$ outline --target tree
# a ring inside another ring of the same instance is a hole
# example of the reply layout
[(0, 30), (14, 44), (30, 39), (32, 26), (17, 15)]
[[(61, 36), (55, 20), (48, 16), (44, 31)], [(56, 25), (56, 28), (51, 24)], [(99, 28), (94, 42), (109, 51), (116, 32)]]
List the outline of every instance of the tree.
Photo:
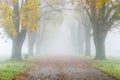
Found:
[[(72, 6), (73, 4), (75, 11), (76, 16), (77, 14), (76, 18), (79, 24), (80, 31), (79, 29), (79, 35), (80, 39), (78, 40), (82, 43), (80, 43), (81, 47), (80, 49), (84, 48), (84, 42), (85, 44), (85, 54), (86, 56), (90, 56), (91, 54), (91, 44), (90, 46), (91, 35), (92, 25), (90, 20), (86, 12), (83, 8), (82, 0), (72, 0)], [(82, 29), (84, 32), (85, 33), (82, 33)], [(80, 34), (81, 33), (83, 34)], [(82, 37), (83, 36), (85, 37)]]
[(106, 59), (105, 50), (105, 40), (108, 32), (114, 24), (116, 22), (120, 19), (120, 0), (84, 0), (87, 1), (83, 3), (86, 3), (82, 6), (84, 6), (89, 17), (92, 23), (93, 27), (92, 26), (93, 30), (93, 34), (94, 40), (95, 45), (96, 53), (95, 59)]
[[(92, 29), (92, 25), (90, 20), (88, 16), (87, 14), (86, 16), (86, 11), (83, 15), (83, 23), (85, 31), (85, 56), (91, 56), (91, 38), (92, 34), (91, 33)], [(87, 23), (87, 24), (86, 25), (86, 23)]]
[(39, 10), (38, 12), (39, 1), (37, 0), (21, 0), (23, 1), (19, 0), (5, 0), (3, 1), (1, 0), (0, 7), (0, 13), (1, 11), (0, 17), (1, 15), (0, 25), (2, 25), (5, 30), (7, 34), (10, 38), (12, 41), (13, 46), (12, 47), (12, 54), (11, 59), (14, 60), (21, 60), (22, 58), (22, 46), (26, 37), (27, 30), (29, 29), (29, 31), (34, 32), (36, 29), (38, 25), (37, 26), (37, 22), (39, 18)]
[(30, 53), (33, 54), (33, 50), (35, 46), (35, 53), (38, 54), (40, 53), (40, 43), (42, 39), (43, 33), (44, 35), (44, 29), (48, 26), (45, 26), (50, 24), (50, 23), (54, 25), (52, 26), (60, 25), (61, 24), (63, 20), (62, 17), (59, 17), (62, 13), (61, 5), (62, 6), (66, 4), (66, 1), (62, 0), (40, 0), (41, 4), (40, 11), (41, 14), (40, 19), (39, 25), (40, 23), (39, 27), (40, 26), (37, 30), (38, 31), (32, 34), (32, 33), (29, 34), (28, 32), (29, 38), (28, 42), (30, 42), (28, 44), (30, 48), (28, 52), (32, 52)]
[(33, 56), (34, 54), (34, 46), (36, 39), (37, 35), (36, 37), (36, 32), (31, 32), (33, 33), (28, 33), (28, 52), (30, 56)]

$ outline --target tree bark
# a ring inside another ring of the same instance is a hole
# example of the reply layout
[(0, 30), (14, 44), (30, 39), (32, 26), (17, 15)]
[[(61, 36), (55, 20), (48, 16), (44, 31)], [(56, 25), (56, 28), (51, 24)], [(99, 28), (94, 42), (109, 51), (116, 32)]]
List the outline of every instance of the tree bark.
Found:
[(105, 48), (105, 41), (107, 33), (107, 31), (100, 28), (101, 27), (96, 27), (94, 28), (93, 29), (94, 42), (95, 44), (96, 54), (95, 59), (102, 59), (102, 60), (106, 59)]
[(11, 60), (22, 60), (22, 43), (18, 41), (20, 40), (16, 40), (16, 39), (12, 41), (13, 45), (12, 49), (12, 53)]
[(20, 31), (22, 32), (20, 33), (15, 37), (12, 39), (12, 45), (13, 43), (12, 48), (12, 53), (11, 60), (22, 60), (22, 48), (24, 41), (26, 37), (26, 30), (22, 30), (24, 31)]

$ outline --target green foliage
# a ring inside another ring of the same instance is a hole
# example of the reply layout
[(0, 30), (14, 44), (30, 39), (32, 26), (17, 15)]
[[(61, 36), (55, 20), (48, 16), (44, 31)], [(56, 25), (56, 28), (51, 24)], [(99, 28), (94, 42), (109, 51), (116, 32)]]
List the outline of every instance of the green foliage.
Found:
[(120, 80), (120, 63), (116, 62), (117, 61), (105, 60), (94, 60), (90, 62), (92, 65), (98, 69), (99, 69), (104, 72), (105, 72), (119, 80)]
[(29, 64), (25, 62), (6, 62), (8, 63), (4, 63), (0, 64), (0, 80), (12, 80), (15, 76), (20, 74), (21, 73), (22, 73), (28, 69), (33, 65), (31, 64)]

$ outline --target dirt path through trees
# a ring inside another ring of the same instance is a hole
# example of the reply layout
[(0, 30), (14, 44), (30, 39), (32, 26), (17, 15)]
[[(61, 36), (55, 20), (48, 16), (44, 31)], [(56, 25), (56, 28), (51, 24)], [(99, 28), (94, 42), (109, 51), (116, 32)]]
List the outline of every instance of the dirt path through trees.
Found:
[(52, 57), (50, 58), (44, 58), (38, 59), (35, 61), (36, 63), (33, 68), (28, 71), (17, 77), (16, 76), (16, 80), (117, 80), (104, 73), (98, 70), (91, 66), (84, 60), (77, 57)]

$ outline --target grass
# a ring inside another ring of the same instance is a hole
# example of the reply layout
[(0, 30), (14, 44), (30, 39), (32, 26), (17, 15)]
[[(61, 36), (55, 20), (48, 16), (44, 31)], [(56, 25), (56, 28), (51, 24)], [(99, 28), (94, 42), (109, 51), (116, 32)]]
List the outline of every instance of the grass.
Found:
[(14, 77), (22, 73), (28, 69), (32, 66), (32, 64), (25, 62), (16, 62), (10, 61), (12, 62), (1, 63), (0, 66), (0, 80), (13, 80)]
[(120, 62), (112, 60), (94, 60), (90, 61), (91, 62), (89, 63), (98, 69), (110, 75), (111, 76), (115, 77), (116, 79), (120, 80)]

